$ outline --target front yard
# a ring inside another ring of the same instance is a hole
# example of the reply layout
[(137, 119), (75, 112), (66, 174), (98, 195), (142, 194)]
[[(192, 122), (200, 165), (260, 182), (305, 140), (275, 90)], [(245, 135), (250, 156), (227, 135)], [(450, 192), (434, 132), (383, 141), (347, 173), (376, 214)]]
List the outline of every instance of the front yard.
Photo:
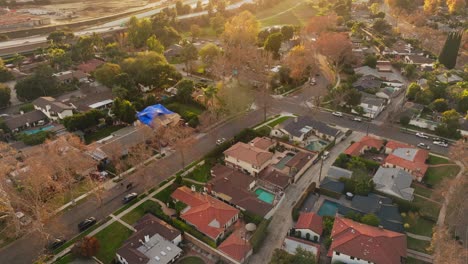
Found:
[(451, 163), (449, 164), (454, 164), (454, 163), (445, 158), (439, 157), (440, 156), (429, 155), (429, 158), (427, 160), (427, 164), (432, 165), (446, 164)]
[(185, 177), (192, 179), (199, 182), (207, 182), (211, 179), (211, 175), (210, 171), (212, 166), (209, 164), (205, 163), (205, 164), (195, 167), (193, 171), (187, 174)]
[(444, 177), (447, 177), (452, 178), (456, 176), (460, 170), (460, 167), (456, 165), (446, 165), (448, 166), (432, 167), (428, 168), (428, 169), (423, 180), (426, 183), (432, 186), (436, 186), (438, 184), (442, 181)]
[(127, 223), (131, 225), (132, 225), (138, 221), (141, 217), (147, 213), (152, 213), (152, 214), (157, 216), (158, 212), (162, 212), (161, 206), (155, 202), (150, 200), (147, 200), (137, 207), (122, 217), (121, 219)]
[(96, 256), (99, 260), (106, 264), (112, 262), (115, 256), (116, 250), (122, 246), (124, 241), (130, 237), (133, 232), (129, 229), (123, 225), (117, 222), (115, 222), (110, 225), (95, 235), (99, 242), (100, 247), (97, 255)]

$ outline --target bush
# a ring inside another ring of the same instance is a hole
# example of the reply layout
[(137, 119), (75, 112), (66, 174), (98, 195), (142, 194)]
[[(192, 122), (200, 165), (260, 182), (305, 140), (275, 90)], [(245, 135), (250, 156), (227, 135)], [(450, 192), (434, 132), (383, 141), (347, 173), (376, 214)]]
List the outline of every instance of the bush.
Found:
[(33, 104), (31, 103), (27, 103), (23, 105), (19, 108), (19, 110), (24, 112), (24, 113), (33, 111), (35, 109)]
[(52, 134), (50, 131), (40, 131), (40, 132), (33, 134), (30, 135), (24, 134), (23, 133), (18, 135), (18, 139), (21, 141), (22, 141), (27, 145), (31, 146), (34, 145), (38, 145), (44, 143), (47, 139), (51, 138)]
[(172, 225), (178, 229), (188, 233), (207, 244), (212, 247), (216, 249), (216, 242), (214, 241), (210, 238), (206, 236), (202, 233), (186, 223), (178, 219), (173, 219), (172, 221)]
[(253, 250), (254, 253), (258, 252), (263, 243), (263, 242), (267, 235), (267, 229), (269, 224), (271, 220), (263, 220), (257, 228), (250, 241), (252, 246)]
[(246, 210), (247, 211), (242, 211), (242, 214), (245, 222), (248, 223), (253, 223), (257, 225), (259, 225), (262, 221), (264, 218)]

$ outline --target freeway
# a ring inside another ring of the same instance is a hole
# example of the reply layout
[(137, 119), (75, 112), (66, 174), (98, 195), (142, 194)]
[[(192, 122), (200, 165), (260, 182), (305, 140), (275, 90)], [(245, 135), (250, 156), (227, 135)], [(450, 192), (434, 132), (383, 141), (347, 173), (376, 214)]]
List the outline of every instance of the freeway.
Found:
[[(0, 56), (3, 56), (18, 52), (13, 49), (18, 48), (21, 52), (25, 52), (24, 48), (21, 50), (22, 46), (26, 46), (31, 47), (30, 50), (33, 50), (41, 45), (47, 44), (47, 35), (39, 35), (25, 38), (14, 39), (0, 43)], [(131, 16), (119, 19), (97, 26), (90, 27), (86, 29), (74, 32), (75, 36), (83, 36), (90, 35), (94, 33), (102, 34), (119, 31), (125, 28), (125, 23), (127, 23)], [(150, 17), (158, 13), (166, 7), (174, 7), (175, 3), (171, 5), (156, 8), (152, 10), (135, 15), (138, 18)], [(226, 7), (227, 10), (235, 9), (246, 3), (253, 3), (254, 0), (242, 0), (242, 1), (232, 4)], [(179, 19), (185, 19), (199, 16), (206, 15), (207, 11), (178, 16)], [(187, 0), (183, 2), (195, 6), (197, 0)], [(203, 0), (202, 3), (207, 3), (209, 0)]]
[[(403, 132), (397, 127), (380, 121), (366, 122), (357, 122), (345, 117), (336, 117), (325, 111), (312, 111), (304, 105), (308, 99), (301, 89), (295, 94), (288, 97), (273, 99), (268, 111), (269, 116), (287, 112), (303, 115), (311, 115), (318, 120), (365, 133), (369, 133), (414, 145), (422, 141), (419, 137)], [(109, 190), (105, 191), (101, 198), (102, 203), (94, 196), (61, 213), (47, 225), (52, 236), (64, 236), (69, 239), (78, 234), (77, 223), (90, 216), (94, 216), (99, 220), (105, 219), (110, 214), (122, 206), (122, 198), (130, 191), (118, 185)], [(217, 138), (231, 138), (246, 127), (252, 127), (263, 121), (263, 108), (246, 113), (208, 132), (198, 134), (190, 148), (184, 150), (184, 163), (188, 164), (198, 159), (209, 152), (214, 147)], [(141, 170), (126, 177), (124, 185), (129, 182), (133, 182), (135, 186), (130, 192), (141, 193), (173, 175), (182, 168), (182, 156), (180, 150), (176, 150), (170, 157), (150, 163)], [(45, 238), (37, 233), (37, 231), (26, 235), (0, 250), (0, 258), (3, 263), (32, 263), (44, 250)], [(438, 146), (433, 146), (432, 151), (445, 156), (449, 150)]]

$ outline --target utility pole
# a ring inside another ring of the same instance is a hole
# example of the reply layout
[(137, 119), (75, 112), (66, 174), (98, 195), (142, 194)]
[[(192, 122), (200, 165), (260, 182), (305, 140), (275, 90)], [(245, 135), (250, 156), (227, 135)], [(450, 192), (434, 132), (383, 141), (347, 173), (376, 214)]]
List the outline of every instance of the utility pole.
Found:
[(319, 184), (321, 181), (321, 176), (322, 172), (323, 164), (324, 159), (323, 156), (320, 157), (321, 161), (319, 175)]

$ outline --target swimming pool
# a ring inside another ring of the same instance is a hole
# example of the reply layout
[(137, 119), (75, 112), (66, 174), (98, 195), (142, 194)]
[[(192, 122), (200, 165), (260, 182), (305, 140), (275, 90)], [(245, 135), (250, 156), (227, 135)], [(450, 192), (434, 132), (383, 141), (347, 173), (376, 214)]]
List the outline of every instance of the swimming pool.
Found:
[(306, 146), (307, 149), (313, 151), (320, 151), (326, 147), (329, 143), (329, 142), (322, 140), (315, 140), (317, 141), (310, 142), (310, 144)]
[(35, 134), (40, 132), (43, 131), (47, 131), (53, 129), (54, 127), (53, 125), (49, 125), (49, 126), (42, 127), (37, 129), (28, 130), (23, 132), (24, 134), (29, 135)]
[(295, 156), (295, 154), (289, 153), (287, 153), (286, 156), (285, 156), (274, 166), (277, 168), (281, 170), (285, 167), (285, 164)]
[(261, 188), (259, 188), (255, 190), (255, 194), (257, 195), (257, 198), (267, 203), (272, 204), (273, 204), (274, 199), (275, 195)]
[(328, 200), (324, 200), (324, 201), (320, 208), (319, 207), (318, 215), (323, 216), (335, 216), (336, 213), (338, 209), (338, 204), (334, 202)]

